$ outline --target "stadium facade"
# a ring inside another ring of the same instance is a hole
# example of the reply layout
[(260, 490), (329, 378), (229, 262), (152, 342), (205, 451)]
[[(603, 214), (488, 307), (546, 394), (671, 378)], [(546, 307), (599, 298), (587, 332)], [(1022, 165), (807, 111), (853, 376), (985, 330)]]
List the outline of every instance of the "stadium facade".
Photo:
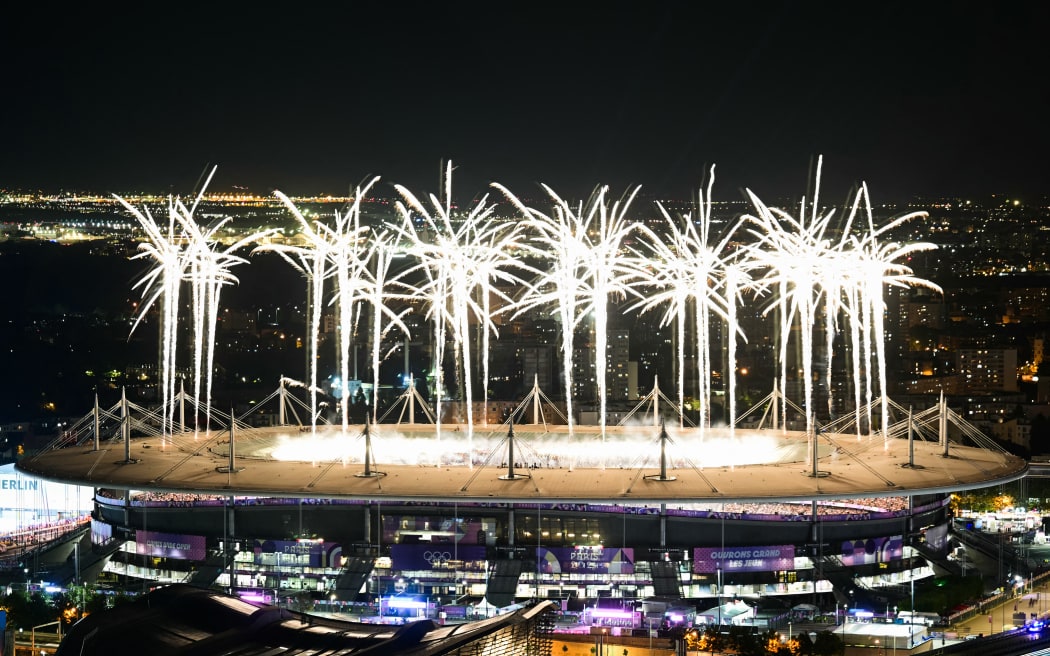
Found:
[[(360, 605), (383, 620), (474, 617), (536, 599), (558, 599), (562, 611), (593, 623), (630, 626), (669, 622), (673, 614), (648, 612), (641, 600), (668, 599), (667, 609), (722, 605), (722, 601), (782, 599), (785, 608), (802, 601), (827, 609), (858, 598), (890, 600), (908, 583), (933, 573), (929, 562), (947, 549), (950, 491), (1007, 482), (1025, 476), (1027, 463), (1004, 452), (972, 444), (964, 431), (945, 431), (940, 439), (922, 440), (920, 432), (892, 425), (887, 437), (777, 430), (768, 435), (780, 456), (769, 461), (701, 467), (671, 447), (694, 452), (705, 447), (686, 443), (685, 434), (654, 426), (625, 429), (644, 438), (633, 442), (612, 430), (601, 438), (583, 429), (570, 437), (547, 425), (495, 429), (469, 462), (428, 462), (372, 456), (376, 445), (397, 440), (397, 451), (423, 450), (434, 426), (355, 426), (348, 433), (332, 428), (330, 438), (349, 442), (357, 455), (317, 462), (278, 460), (274, 451), (289, 440), (317, 437), (286, 427), (261, 431), (237, 429), (170, 436), (119, 431), (107, 440), (66, 435), (50, 448), (18, 463), (20, 472), (93, 488), (91, 560), (76, 571), (121, 583), (162, 581), (214, 585), (249, 600), (336, 610)], [(628, 455), (613, 466), (574, 467), (528, 447), (551, 435), (569, 453), (574, 439), (591, 449)], [(445, 426), (445, 439), (455, 453), (458, 427)], [(741, 431), (734, 439), (745, 440), (763, 431)]]

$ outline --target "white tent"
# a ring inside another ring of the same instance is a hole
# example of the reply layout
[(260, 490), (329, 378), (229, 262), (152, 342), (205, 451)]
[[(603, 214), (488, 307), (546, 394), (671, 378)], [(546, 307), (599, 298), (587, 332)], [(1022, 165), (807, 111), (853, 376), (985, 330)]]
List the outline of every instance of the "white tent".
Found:
[(498, 607), (491, 604), (486, 598), (482, 597), (480, 601), (473, 605), (474, 613), (487, 617), (513, 612), (524, 607), (520, 604), (514, 604), (504, 607)]
[(488, 602), (488, 600), (483, 597), (478, 603), (474, 604), (474, 613), (487, 617), (495, 616), (500, 609)]
[(707, 609), (697, 614), (696, 621), (705, 624), (728, 624), (739, 625), (746, 624), (754, 618), (754, 608), (741, 601), (737, 600), (718, 606)]

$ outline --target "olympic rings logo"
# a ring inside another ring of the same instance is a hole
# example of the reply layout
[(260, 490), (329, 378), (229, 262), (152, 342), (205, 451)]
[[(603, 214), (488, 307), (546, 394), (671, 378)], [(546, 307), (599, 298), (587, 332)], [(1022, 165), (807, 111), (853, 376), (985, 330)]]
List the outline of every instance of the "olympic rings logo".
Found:
[(452, 554), (447, 551), (425, 551), (423, 556), (424, 560), (430, 564), (432, 568), (442, 566), (452, 559)]

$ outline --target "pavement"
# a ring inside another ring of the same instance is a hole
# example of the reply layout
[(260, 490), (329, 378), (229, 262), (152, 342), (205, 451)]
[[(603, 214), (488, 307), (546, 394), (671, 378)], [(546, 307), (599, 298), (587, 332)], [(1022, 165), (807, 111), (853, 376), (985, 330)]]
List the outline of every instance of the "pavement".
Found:
[(973, 635), (989, 635), (1017, 629), (1013, 621), (1013, 613), (1024, 612), (1045, 619), (1050, 613), (1050, 588), (1045, 582), (1036, 586), (1034, 590), (986, 608), (982, 612), (967, 620), (952, 625), (945, 630), (946, 637), (954, 633), (960, 638)]

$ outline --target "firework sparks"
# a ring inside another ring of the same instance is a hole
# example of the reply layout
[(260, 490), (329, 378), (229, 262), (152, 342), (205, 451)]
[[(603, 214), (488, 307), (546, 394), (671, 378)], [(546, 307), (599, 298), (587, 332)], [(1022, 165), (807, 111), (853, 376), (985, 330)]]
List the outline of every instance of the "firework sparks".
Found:
[[(736, 417), (736, 341), (743, 334), (736, 318), (744, 296), (765, 297), (763, 313), (776, 315), (780, 389), (787, 390), (789, 338), (796, 333), (801, 359), (793, 376), (802, 382), (807, 433), (814, 431), (815, 352), (826, 351), (823, 383), (830, 391), (833, 344), (844, 325), (849, 333), (855, 407), (866, 394), (870, 427), (875, 387), (884, 399), (879, 424), (887, 427), (885, 331), (883, 324), (885, 286), (938, 288), (901, 263), (911, 254), (933, 248), (931, 244), (884, 241), (888, 232), (923, 213), (908, 214), (876, 229), (866, 186), (860, 188), (841, 227), (831, 226), (835, 211), (819, 208), (820, 164), (812, 202), (801, 201), (797, 215), (769, 206), (747, 190), (754, 211), (713, 239), (712, 196), (714, 168), (695, 210), (676, 219), (661, 205), (657, 206), (665, 222), (659, 233), (626, 217), (639, 189), (612, 202), (607, 187), (599, 187), (588, 201), (574, 206), (544, 185), (554, 209), (548, 214), (526, 206), (502, 186), (494, 185), (526, 219), (522, 222), (500, 218), (486, 195), (462, 213), (452, 203), (452, 163), (448, 163), (440, 196), (419, 197), (397, 184), (399, 221), (378, 229), (362, 224), (362, 203), (379, 178), (357, 188), (352, 205), (330, 223), (307, 220), (284, 195), (277, 194), (298, 222), (306, 246), (262, 245), (256, 249), (277, 252), (307, 279), (312, 432), (317, 433), (317, 353), (322, 306), (335, 305), (338, 314), (341, 433), (349, 433), (350, 359), (361, 315), (371, 311), (372, 421), (378, 413), (379, 366), (385, 357), (383, 341), (393, 329), (409, 335), (404, 316), (419, 301), (433, 327), (435, 393), (438, 424), (435, 438), (440, 444), (446, 338), (452, 342), (457, 400), (461, 401), (467, 422), (465, 453), (474, 453), (474, 368), (480, 368), (487, 422), (488, 355), (499, 312), (551, 311), (559, 323), (569, 433), (573, 426), (573, 333), (592, 329), (600, 434), (605, 442), (607, 406), (607, 339), (610, 302), (631, 297), (640, 313), (662, 308), (661, 325), (674, 327), (678, 343), (678, 409), (685, 404), (685, 352), (688, 321), (695, 326), (700, 437), (711, 430), (710, 409), (715, 359), (711, 356), (712, 320), (723, 321), (730, 336), (722, 373), (728, 391), (727, 416), (731, 427)], [(159, 304), (161, 344), (160, 384), (166, 432), (171, 432), (178, 340), (178, 309), (183, 286), (190, 286), (194, 392), (210, 408), (216, 323), (222, 287), (238, 282), (231, 269), (248, 261), (236, 253), (266, 237), (268, 232), (252, 234), (224, 248), (218, 240), (229, 219), (202, 228), (193, 218), (203, 190), (189, 207), (170, 198), (166, 223), (121, 201), (139, 222), (148, 237), (136, 257), (155, 264), (136, 284), (143, 296), (133, 330)], [(399, 248), (416, 262), (394, 277), (390, 269)], [(734, 248), (742, 233), (751, 237), (748, 247)], [(814, 343), (818, 324), (824, 332), (823, 344)], [(834, 412), (829, 390), (828, 413)]]

